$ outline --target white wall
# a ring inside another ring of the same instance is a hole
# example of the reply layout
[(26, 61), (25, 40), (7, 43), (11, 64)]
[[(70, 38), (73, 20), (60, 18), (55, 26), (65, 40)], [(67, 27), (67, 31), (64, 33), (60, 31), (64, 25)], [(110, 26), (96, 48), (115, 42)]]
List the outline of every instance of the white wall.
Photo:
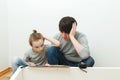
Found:
[(53, 37), (55, 33), (59, 32), (58, 29), (58, 23), (61, 18), (65, 16), (70, 16), (74, 17), (77, 21), (78, 22), (78, 26), (77, 30), (86, 34), (88, 39), (91, 53), (95, 60), (96, 61), (95, 66), (106, 66), (104, 67), (113, 66), (120, 66), (119, 61), (120, 63), (120, 57), (119, 59), (120, 53), (120, 34), (119, 30), (120, 24), (120, 1), (118, 0), (8, 0), (8, 16), (9, 36), (9, 46), (10, 60), (11, 60), (13, 56), (23, 56), (24, 52), (30, 48), (28, 41), (29, 34), (31, 33), (33, 29), (36, 29), (45, 34), (51, 37)]
[(6, 0), (0, 0), (0, 71), (1, 71), (5, 69), (9, 66), (9, 59), (8, 46), (8, 31), (7, 18), (7, 4)]

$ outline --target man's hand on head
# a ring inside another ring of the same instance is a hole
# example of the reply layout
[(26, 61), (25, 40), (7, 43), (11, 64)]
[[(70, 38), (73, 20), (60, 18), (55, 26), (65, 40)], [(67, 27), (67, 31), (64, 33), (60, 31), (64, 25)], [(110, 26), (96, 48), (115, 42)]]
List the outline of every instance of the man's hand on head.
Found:
[(69, 35), (70, 37), (74, 37), (76, 33), (76, 26), (77, 28), (75, 21), (72, 25), (71, 31), (70, 31)]

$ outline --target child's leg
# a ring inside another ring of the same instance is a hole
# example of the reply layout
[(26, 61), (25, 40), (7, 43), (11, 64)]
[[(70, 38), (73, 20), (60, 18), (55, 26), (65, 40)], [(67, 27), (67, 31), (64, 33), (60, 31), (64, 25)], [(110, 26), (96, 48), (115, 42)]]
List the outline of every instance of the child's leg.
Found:
[(15, 57), (14, 59), (13, 57), (12, 63), (12, 67), (13, 73), (16, 71), (19, 66), (23, 66), (24, 67), (28, 66), (27, 62), (19, 57)]

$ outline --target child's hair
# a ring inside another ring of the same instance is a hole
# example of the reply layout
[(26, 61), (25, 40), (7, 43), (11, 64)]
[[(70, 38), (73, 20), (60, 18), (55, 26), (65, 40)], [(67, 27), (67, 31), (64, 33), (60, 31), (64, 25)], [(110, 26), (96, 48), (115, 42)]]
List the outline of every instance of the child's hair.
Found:
[(32, 47), (32, 42), (35, 41), (40, 40), (38, 39), (43, 39), (44, 41), (44, 39), (41, 33), (39, 33), (35, 30), (32, 31), (34, 32), (30, 35), (29, 39), (29, 43)]

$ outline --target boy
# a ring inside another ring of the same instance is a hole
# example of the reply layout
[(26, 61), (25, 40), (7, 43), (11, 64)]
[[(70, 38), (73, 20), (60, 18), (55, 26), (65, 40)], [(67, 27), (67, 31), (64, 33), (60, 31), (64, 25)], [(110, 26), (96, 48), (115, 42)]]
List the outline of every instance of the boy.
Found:
[(24, 59), (18, 58), (20, 57), (15, 57), (13, 60), (12, 65), (13, 73), (16, 71), (19, 66), (24, 66), (22, 67), (31, 66), (38, 66), (45, 65), (47, 62), (47, 49), (49, 46), (48, 45), (44, 45), (44, 41), (45, 39), (51, 42), (52, 43), (54, 44), (52, 45), (57, 47), (60, 46), (60, 42), (54, 39), (52, 39), (42, 35), (42, 34), (36, 32), (38, 31), (34, 30), (33, 29), (33, 33), (30, 35), (29, 39), (29, 43), (32, 48), (25, 53)]

